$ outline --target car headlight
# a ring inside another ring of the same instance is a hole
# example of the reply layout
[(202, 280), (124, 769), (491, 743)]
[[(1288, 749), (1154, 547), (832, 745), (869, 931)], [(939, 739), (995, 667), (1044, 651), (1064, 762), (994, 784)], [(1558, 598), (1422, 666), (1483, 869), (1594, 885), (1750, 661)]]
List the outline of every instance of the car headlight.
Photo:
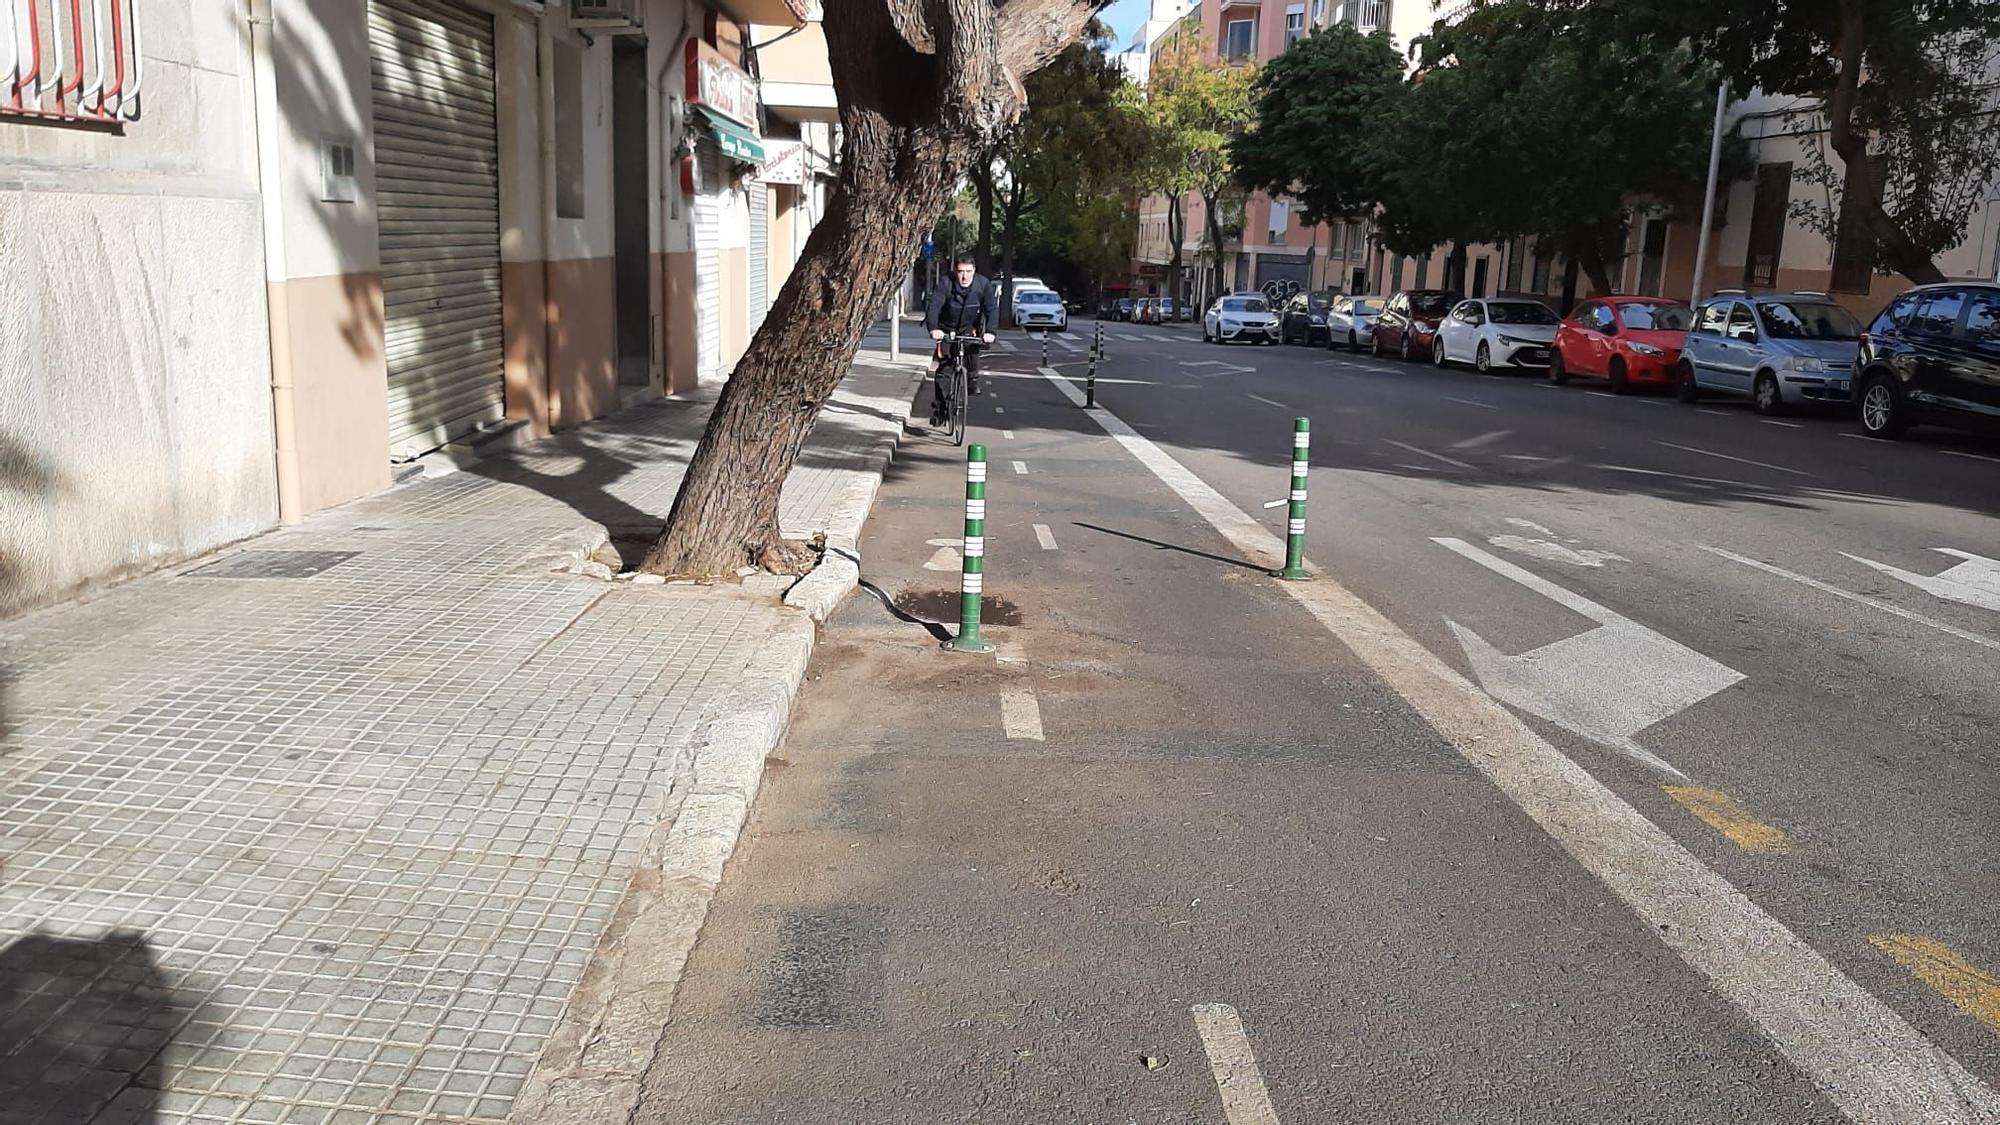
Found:
[(1649, 344), (1638, 342), (1631, 342), (1629, 346), (1630, 350), (1637, 354), (1649, 356), (1659, 356), (1665, 354), (1665, 349)]
[(1324, 325), (1326, 322), (1324, 317), (1320, 315), (1311, 315), (1309, 318), (1310, 323), (1314, 325)]
[(1807, 356), (1792, 356), (1787, 359), (1784, 365), (1787, 369), (1802, 372), (1821, 372), (1827, 369), (1825, 362), (1819, 358)]
[(1505, 346), (1516, 346), (1528, 342), (1505, 334), (1498, 334), (1497, 337), (1498, 342)]
[(1238, 322), (1232, 319), (1226, 318), (1220, 319), (1220, 326), (1224, 328), (1234, 328), (1239, 327)]

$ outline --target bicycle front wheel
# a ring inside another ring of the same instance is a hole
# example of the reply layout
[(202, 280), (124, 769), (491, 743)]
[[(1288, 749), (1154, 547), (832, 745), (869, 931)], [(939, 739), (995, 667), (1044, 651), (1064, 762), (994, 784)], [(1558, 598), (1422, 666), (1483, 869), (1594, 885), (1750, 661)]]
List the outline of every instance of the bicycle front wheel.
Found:
[(955, 446), (963, 446), (966, 436), (966, 417), (968, 393), (967, 376), (964, 366), (961, 364), (954, 367), (952, 375), (952, 389), (949, 405), (950, 416), (949, 423), (952, 441)]

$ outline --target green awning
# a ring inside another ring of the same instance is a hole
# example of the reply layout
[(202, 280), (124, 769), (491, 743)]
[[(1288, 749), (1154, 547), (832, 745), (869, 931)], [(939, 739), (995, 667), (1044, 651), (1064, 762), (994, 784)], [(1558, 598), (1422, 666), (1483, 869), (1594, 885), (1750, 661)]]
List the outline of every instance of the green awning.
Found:
[(745, 163), (756, 163), (764, 160), (765, 152), (759, 141), (749, 129), (700, 106), (696, 106), (709, 134), (717, 143), (724, 155)]

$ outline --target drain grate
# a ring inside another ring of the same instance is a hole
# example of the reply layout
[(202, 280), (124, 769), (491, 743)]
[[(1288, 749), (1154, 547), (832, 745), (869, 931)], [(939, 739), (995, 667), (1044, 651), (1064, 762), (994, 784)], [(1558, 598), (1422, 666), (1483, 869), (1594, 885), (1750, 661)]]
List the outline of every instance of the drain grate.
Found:
[(251, 578), (308, 578), (339, 565), (361, 553), (356, 551), (303, 551), (247, 550), (190, 572), (189, 577), (246, 579)]

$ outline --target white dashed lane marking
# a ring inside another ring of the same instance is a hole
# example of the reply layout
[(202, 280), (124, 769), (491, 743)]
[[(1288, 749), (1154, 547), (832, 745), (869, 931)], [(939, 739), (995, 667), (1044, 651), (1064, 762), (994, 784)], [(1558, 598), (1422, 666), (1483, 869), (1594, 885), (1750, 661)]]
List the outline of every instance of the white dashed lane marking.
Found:
[(1227, 1125), (1278, 1125), (1278, 1120), (1239, 1014), (1232, 1006), (1215, 1003), (1196, 1004), (1192, 1010), (1198, 1032), (1209, 1060), (1222, 1102)]
[(1018, 475), (1026, 475), (1028, 471), (1025, 462), (1018, 460), (1011, 461), (1012, 470)]
[(1041, 548), (1045, 550), (1057, 550), (1057, 544), (1049, 526), (1045, 524), (1034, 524), (1032, 526)]

